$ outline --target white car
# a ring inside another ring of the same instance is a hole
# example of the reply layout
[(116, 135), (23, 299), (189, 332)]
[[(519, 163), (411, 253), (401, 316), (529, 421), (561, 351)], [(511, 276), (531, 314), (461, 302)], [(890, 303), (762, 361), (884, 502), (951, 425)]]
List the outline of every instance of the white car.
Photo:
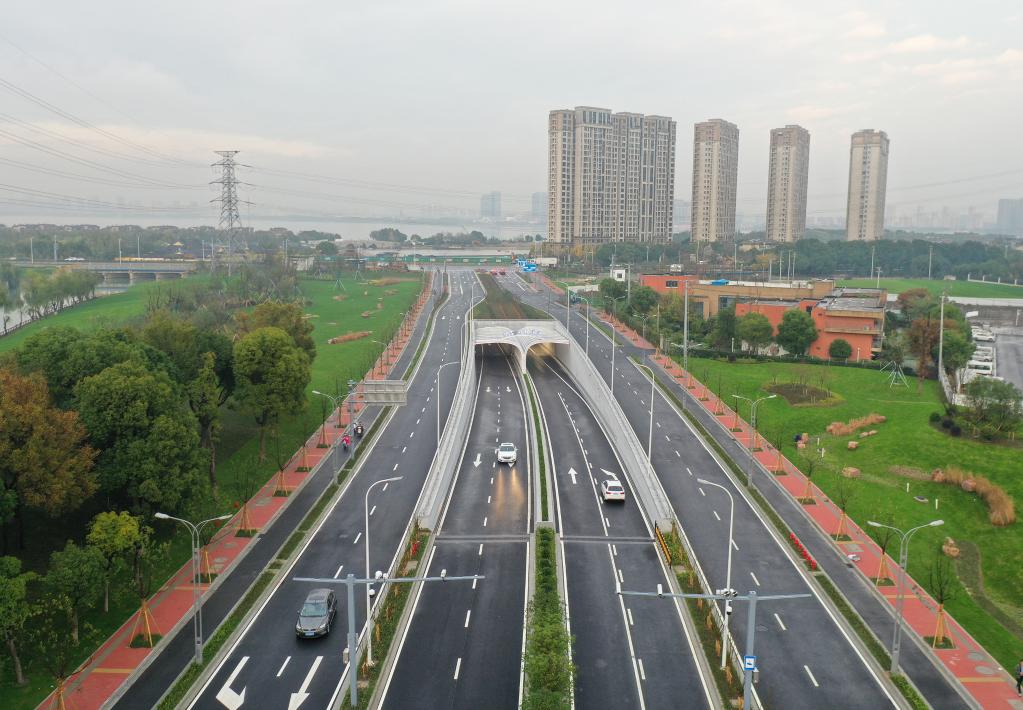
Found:
[(503, 463), (514, 464), (517, 460), (517, 447), (512, 443), (505, 442), (507, 443), (501, 443), (497, 451), (497, 459), (498, 463)]
[(620, 482), (616, 480), (606, 479), (601, 482), (601, 491), (604, 501), (620, 501), (624, 502), (625, 498), (625, 492), (624, 488)]
[(978, 341), (987, 342), (995, 342), (995, 336), (993, 333), (986, 331), (981, 332), (975, 332), (973, 335), (974, 340)]

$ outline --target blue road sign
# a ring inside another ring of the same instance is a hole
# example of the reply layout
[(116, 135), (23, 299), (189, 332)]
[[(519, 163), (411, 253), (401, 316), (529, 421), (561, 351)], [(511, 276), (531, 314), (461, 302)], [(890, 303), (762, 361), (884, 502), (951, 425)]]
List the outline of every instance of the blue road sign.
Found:
[(756, 669), (756, 656), (750, 655), (746, 655), (743, 659), (743, 666), (744, 670), (752, 671)]

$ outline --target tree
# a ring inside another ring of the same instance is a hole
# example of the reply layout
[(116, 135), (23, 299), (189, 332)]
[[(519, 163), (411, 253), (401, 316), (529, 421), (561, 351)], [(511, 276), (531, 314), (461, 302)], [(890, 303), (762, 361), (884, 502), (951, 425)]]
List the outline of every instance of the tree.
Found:
[(800, 309), (790, 309), (783, 314), (782, 321), (779, 326), (776, 340), (787, 352), (799, 355), (803, 355), (818, 336), (818, 331), (811, 315)]
[(383, 228), (381, 229), (370, 231), (370, 238), (376, 241), (384, 241), (401, 243), (407, 241), (407, 235), (394, 228)]
[(278, 328), (288, 334), (297, 346), (305, 352), (310, 362), (315, 358), (316, 352), (315, 342), (311, 336), (314, 326), (306, 317), (300, 303), (291, 302), (267, 301), (258, 305), (251, 313), (239, 312), (236, 316), (239, 334), (244, 335), (260, 328), (271, 327)]
[(49, 569), (44, 579), (45, 586), (56, 596), (64, 600), (71, 625), (71, 636), (76, 643), (79, 639), (79, 617), (81, 610), (96, 601), (105, 578), (103, 554), (97, 549), (92, 547), (81, 547), (68, 540), (64, 549), (56, 551), (51, 554)]
[(220, 406), (223, 402), (223, 390), (216, 372), (216, 356), (211, 351), (202, 355), (202, 365), (196, 377), (187, 386), (189, 405), (198, 422), (200, 439), (200, 446), (209, 452), (209, 478), (211, 487), (215, 491), (217, 486), (215, 470), (216, 462), (216, 446), (219, 441), (220, 421)]
[(267, 428), (276, 422), (281, 414), (298, 412), (305, 403), (305, 389), (310, 379), (310, 369), (308, 357), (283, 330), (273, 327), (255, 329), (236, 342), (234, 353), (234, 368), (236, 384), (235, 397), (244, 409), (253, 415), (260, 431), (259, 462), (265, 461), (265, 437)]
[(892, 362), (901, 366), (905, 359), (905, 353), (906, 345), (903, 336), (898, 332), (894, 332), (886, 336), (882, 345), (881, 354), (881, 359), (887, 362)]
[(965, 367), (972, 357), (976, 347), (967, 337), (957, 330), (946, 330), (943, 338), (942, 347), (943, 365), (947, 371), (955, 373)]
[(829, 346), (828, 352), (830, 358), (838, 360), (848, 359), (852, 353), (852, 347), (850, 343), (844, 339), (839, 338), (832, 341)]
[(733, 340), (737, 335), (737, 319), (733, 307), (720, 309), (714, 319), (714, 326), (711, 332), (711, 336), (712, 342), (715, 348), (722, 350), (730, 348)]
[(0, 370), (0, 524), (5, 525), (15, 519), (18, 523), (20, 544), (24, 545), (23, 532), (23, 509), (27, 507), (55, 518), (76, 509), (96, 491), (96, 480), (92, 470), (96, 452), (85, 443), (86, 432), (76, 412), (59, 410), (52, 406), (48, 389), (42, 377), (36, 374), (23, 377), (9, 370)]
[(326, 256), (336, 256), (338, 253), (337, 245), (332, 241), (321, 241), (316, 246), (316, 251), (320, 254)]
[(738, 337), (747, 344), (748, 349), (753, 353), (770, 343), (773, 332), (773, 328), (767, 317), (760, 313), (750, 312), (739, 319), (737, 330)]
[(24, 685), (26, 681), (23, 672), (18, 647), (27, 620), (32, 610), (27, 597), (28, 584), (36, 577), (33, 572), (22, 572), (22, 562), (14, 557), (0, 557), (0, 636), (6, 645), (11, 658), (17, 685)]
[(659, 297), (656, 291), (648, 286), (638, 286), (632, 290), (631, 296), (629, 302), (633, 309), (643, 314), (647, 313), (657, 305)]
[(904, 316), (910, 321), (926, 316), (937, 303), (935, 298), (926, 288), (914, 288), (902, 292), (897, 296), (897, 301)]
[(627, 294), (626, 285), (612, 278), (604, 278), (598, 286), (599, 294), (604, 301), (605, 311), (610, 313), (614, 306), (613, 299), (619, 299)]
[(875, 577), (875, 584), (882, 585), (882, 579), (887, 579), (889, 572), (886, 553), (896, 538), (896, 533), (894, 529), (894, 515), (890, 510), (878, 517), (878, 520), (883, 526), (875, 527), (871, 526), (869, 532), (877, 543), (880, 550), (880, 561), (878, 571)]
[(134, 359), (107, 368), (98, 374), (80, 381), (75, 390), (78, 409), (91, 441), (102, 452), (96, 462), (101, 487), (109, 496), (126, 501), (135, 512), (145, 513), (155, 506), (174, 513), (190, 498), (201, 496), (205, 489), (202, 474), (203, 463), (195, 417), (188, 408), (180, 389), (164, 370), (150, 370)]
[(109, 511), (98, 514), (92, 520), (87, 537), (87, 544), (98, 551), (103, 557), (104, 612), (109, 612), (109, 591), (110, 581), (119, 568), (142, 542), (142, 531), (138, 519), (126, 512)]
[(970, 406), (967, 416), (976, 426), (998, 433), (1013, 431), (1023, 422), (1023, 409), (1021, 409), (1021, 394), (1014, 384), (979, 376), (966, 385), (965, 390)]
[(937, 320), (929, 317), (922, 317), (912, 321), (907, 333), (907, 340), (911, 353), (917, 358), (918, 390), (922, 387), (922, 381), (926, 371), (932, 360), (932, 355), (939, 338)]
[(143, 341), (166, 354), (173, 364), (173, 374), (176, 380), (182, 383), (186, 383), (195, 377), (199, 364), (197, 333), (196, 327), (183, 318), (176, 316), (165, 310), (159, 310), (149, 314), (141, 333)]

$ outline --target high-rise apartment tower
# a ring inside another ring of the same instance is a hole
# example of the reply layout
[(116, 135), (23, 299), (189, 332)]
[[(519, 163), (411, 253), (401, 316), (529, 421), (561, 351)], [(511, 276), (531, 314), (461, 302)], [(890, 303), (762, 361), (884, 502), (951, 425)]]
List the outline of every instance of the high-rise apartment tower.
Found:
[(846, 226), (847, 230), (847, 240), (872, 241), (880, 239), (884, 233), (884, 226), (889, 140), (885, 132), (866, 129), (853, 133), (851, 143)]
[(480, 203), (480, 216), (483, 218), (500, 219), (501, 215), (501, 193), (497, 191), (492, 191), (481, 196)]
[(613, 113), (608, 109), (589, 107), (550, 111), (549, 119), (548, 241), (563, 245), (586, 245), (613, 242), (667, 242), (671, 239), (676, 123), (669, 117), (628, 113)]
[(768, 241), (781, 242), (793, 242), (803, 238), (805, 233), (810, 134), (807, 130), (797, 125), (789, 125), (782, 128), (771, 129), (766, 224), (766, 236)]
[(713, 119), (695, 124), (691, 218), (692, 238), (694, 242), (714, 241), (735, 238), (735, 228), (738, 145), (739, 130), (736, 125), (721, 119)]

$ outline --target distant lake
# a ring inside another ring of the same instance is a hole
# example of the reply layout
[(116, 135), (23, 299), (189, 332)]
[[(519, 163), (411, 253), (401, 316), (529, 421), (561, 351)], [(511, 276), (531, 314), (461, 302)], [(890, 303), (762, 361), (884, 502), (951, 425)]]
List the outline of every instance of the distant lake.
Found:
[[(3, 334), (3, 316), (8, 314), (9, 318), (7, 325), (8, 329), (16, 327), (20, 322), (28, 320), (28, 313), (23, 308), (7, 310), (0, 308), (0, 335)], [(129, 288), (129, 285), (111, 285), (101, 284), (96, 287), (96, 293), (97, 297), (124, 292)]]

